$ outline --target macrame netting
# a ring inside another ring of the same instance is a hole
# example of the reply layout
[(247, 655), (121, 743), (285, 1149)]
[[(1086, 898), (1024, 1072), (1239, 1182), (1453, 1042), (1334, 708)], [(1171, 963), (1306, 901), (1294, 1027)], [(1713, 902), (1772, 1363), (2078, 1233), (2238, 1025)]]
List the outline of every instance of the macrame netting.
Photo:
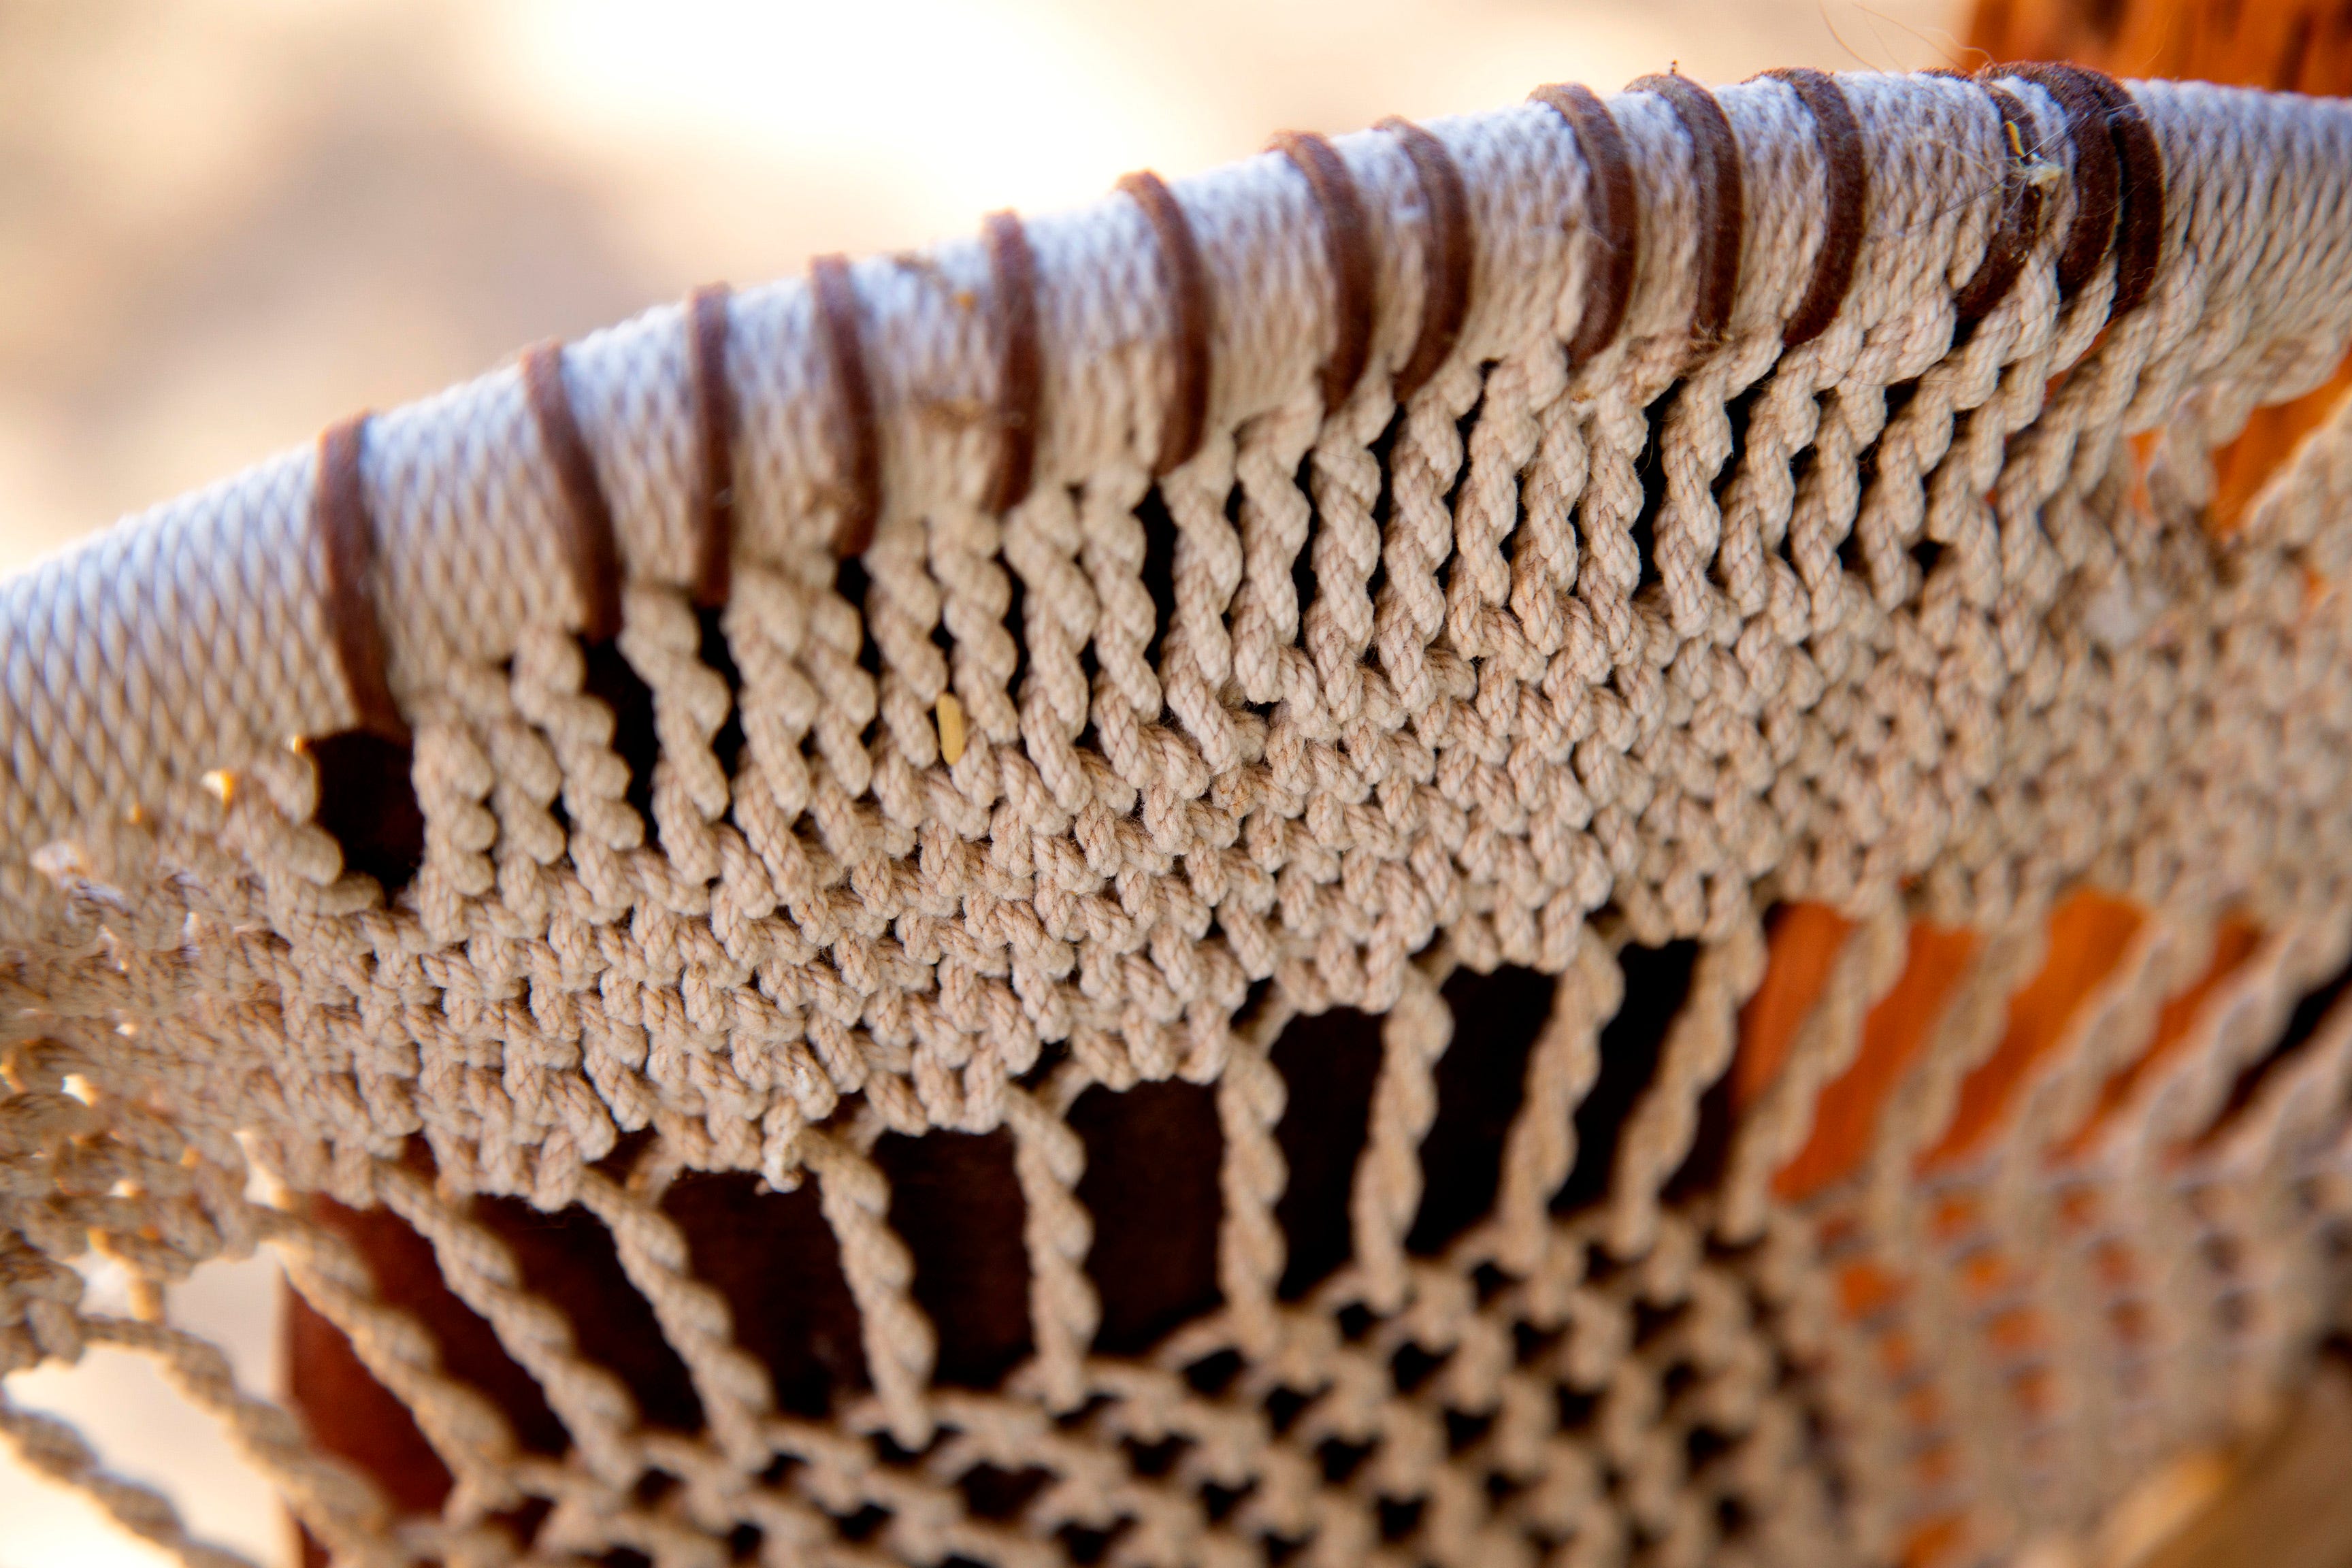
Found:
[[(2168, 1456), (2261, 1426), (2337, 1321), (2352, 1204), (2352, 1009), (2335, 1001), (2352, 943), (2352, 423), (2323, 427), (2226, 531), (2209, 512), (2213, 454), (2256, 407), (2320, 384), (2352, 335), (2352, 106), (2022, 67), (1993, 80), (1782, 73), (1711, 95), (1677, 77), (1277, 151), (1172, 188), (1140, 175), (1095, 208), (667, 310), (361, 423), (0, 585), (0, 1378), (105, 1344), (145, 1352), (226, 1426), (338, 1562), (1400, 1563), (1978, 1562), (2083, 1528)], [(235, 1385), (218, 1352), (172, 1325), (167, 1288), (198, 1264), (265, 1246), (448, 1472), (446, 1496), (420, 1510)], [(730, 1300), (678, 1197), (713, 1172), (800, 1205), (853, 1330), (814, 1402), (749, 1343), (806, 1303)], [(690, 1419), (656, 1418), (486, 1215), (519, 1204), (593, 1226), (691, 1386)], [(398, 1227), (542, 1401), (561, 1440), (533, 1440), (378, 1275), (366, 1226)], [(194, 1563), (230, 1562), (48, 1416), (0, 1401), (17, 1451)], [(957, 1368), (938, 1237), (1016, 1247), (1024, 1284), (1007, 1365)], [(961, 1137), (1018, 1196), (985, 1233), (923, 1215), (888, 1171)], [(1158, 1215), (1143, 1144), (1089, 1133), (1154, 1094), (1182, 1109), (1212, 1184)], [(1146, 1334), (1123, 1319), (1132, 1261), (1188, 1226), (1208, 1237), (1199, 1300)], [(1307, 1184), (1296, 1131), (1343, 1100), (1363, 1086), (1340, 1162)], [(130, 1317), (85, 1307), (79, 1266), (95, 1249), (131, 1274)], [(1468, 1007), (1501, 987), (1534, 1022), (1511, 1039)], [(1353, 1054), (1299, 1044), (1361, 1016)]]

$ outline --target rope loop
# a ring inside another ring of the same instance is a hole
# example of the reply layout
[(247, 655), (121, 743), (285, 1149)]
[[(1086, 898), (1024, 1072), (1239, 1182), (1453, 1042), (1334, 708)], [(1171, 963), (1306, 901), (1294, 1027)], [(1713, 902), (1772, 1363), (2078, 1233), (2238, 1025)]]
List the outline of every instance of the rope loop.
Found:
[(1999, 307), (2013, 288), (2039, 236), (2046, 204), (2043, 182), (2036, 176), (2044, 166), (2038, 128), (2018, 98), (1982, 75), (1973, 79), (1992, 102), (2001, 124), (2006, 153), (2001, 216), (1975, 272), (1955, 295), (1954, 303), (1958, 321), (1964, 324), (1981, 319)]
[(1789, 85), (1811, 113), (1824, 162), (1824, 189), (1827, 226), (1808, 291), (1783, 331), (1783, 348), (1793, 348), (1820, 335), (1832, 324), (1851, 288), (1868, 221), (1868, 174), (1865, 150), (1858, 121), (1843, 90), (1832, 75), (1808, 68), (1781, 68), (1762, 74)]
[(728, 367), (730, 291), (724, 282), (698, 287), (688, 297), (687, 313), (689, 388), (699, 461), (689, 502), (697, 543), (696, 601), (705, 609), (725, 604), (730, 593), (734, 522), (733, 435), (738, 415)]
[(1568, 350), (1571, 363), (1583, 365), (1615, 342), (1628, 310), (1640, 253), (1640, 193), (1622, 132), (1602, 100), (1581, 84), (1565, 83), (1538, 87), (1530, 98), (1557, 112), (1571, 131), (1588, 171), (1587, 195), (1591, 233), (1601, 254), (1591, 272), (1585, 306)]
[(605, 642), (618, 634), (621, 620), (616, 536), (612, 512), (573, 412), (562, 372), (562, 353), (561, 344), (548, 342), (525, 352), (520, 365), (526, 397), (543, 449), (563, 500), (563, 551), (583, 613), (582, 637), (591, 643)]
[(1342, 406), (1360, 379), (1367, 362), (1374, 324), (1375, 267), (1370, 226), (1358, 187), (1345, 163), (1328, 139), (1313, 132), (1286, 132), (1275, 136), (1269, 149), (1284, 155), (1306, 180), (1321, 216), (1333, 292), (1336, 342), (1318, 371), (1322, 400), (1327, 412)]
[(1117, 187), (1140, 207), (1155, 236), (1163, 286), (1167, 291), (1171, 318), (1170, 337), (1174, 375), (1152, 471), (1161, 477), (1196, 454), (1205, 433), (1211, 375), (1210, 297), (1205, 266), (1185, 211), (1162, 179), (1151, 171), (1139, 171), (1122, 177)]
[(835, 555), (844, 558), (860, 557), (870, 544), (881, 508), (881, 470), (879, 434), (864, 353), (857, 300), (847, 258), (836, 253), (814, 259), (810, 271), (818, 332), (835, 382), (840, 514), (834, 541)]
[(362, 460), (369, 413), (363, 411), (329, 427), (320, 437), (314, 472), (313, 521), (320, 540), (326, 567), (327, 618), (340, 667), (359, 729), (404, 744), (411, 733), (391, 693), (387, 675), (387, 646), (374, 596), (375, 525), (365, 494)]
[(1692, 338), (1704, 350), (1720, 342), (1728, 324), (1738, 287), (1745, 211), (1740, 151), (1727, 117), (1711, 91), (1675, 72), (1639, 78), (1626, 89), (1662, 97), (1675, 112), (1693, 145), (1694, 181), (1698, 195), (1697, 290), (1691, 325)]
[(2095, 272), (2113, 247), (2121, 196), (2121, 172), (2115, 137), (2106, 127), (2106, 104), (2084, 70), (2070, 65), (2033, 62), (1990, 68), (1995, 74), (2031, 82), (2047, 90), (2064, 114), (2074, 153), (2075, 212), (2060, 252), (2056, 279), (2062, 298), (2071, 299)]
[(987, 500), (988, 510), (1002, 513), (1026, 498), (1032, 486), (1036, 437), (1042, 416), (1043, 359), (1039, 332), (1035, 260), (1019, 215), (1008, 210), (989, 215), (983, 221), (982, 238), (990, 272), (990, 327), (999, 365), (994, 416), (999, 443)]
[(1467, 314), (1475, 245), (1466, 187), (1455, 161), (1440, 139), (1410, 121), (1390, 116), (1375, 127), (1395, 137), (1413, 165), (1431, 229), (1425, 262), (1422, 318), (1413, 348), (1394, 379), (1394, 396), (1402, 404), (1431, 378), (1453, 353)]

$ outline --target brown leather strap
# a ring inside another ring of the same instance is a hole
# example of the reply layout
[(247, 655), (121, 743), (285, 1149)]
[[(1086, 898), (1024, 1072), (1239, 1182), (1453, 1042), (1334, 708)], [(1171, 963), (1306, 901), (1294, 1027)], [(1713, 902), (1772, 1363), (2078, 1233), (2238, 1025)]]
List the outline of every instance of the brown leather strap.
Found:
[(1170, 346), (1173, 362), (1173, 378), (1154, 467), (1154, 475), (1163, 475), (1188, 460), (1197, 451), (1205, 430), (1211, 372), (1211, 308), (1206, 269), (1187, 216), (1164, 181), (1148, 170), (1124, 175), (1117, 187), (1138, 205), (1154, 232), (1170, 313)]
[(1538, 87), (1530, 98), (1556, 111), (1570, 127), (1588, 171), (1587, 197), (1592, 233), (1601, 251), (1576, 332), (1568, 348), (1571, 363), (1583, 364), (1607, 349), (1617, 338), (1629, 307), (1639, 256), (1639, 191), (1622, 132), (1602, 100), (1580, 84), (1563, 83)]
[(2161, 153), (2144, 111), (2126, 89), (2108, 75), (2087, 68), (2074, 67), (2101, 100), (2117, 158), (2119, 173), (2118, 214), (2116, 235), (2117, 270), (2116, 292), (2108, 312), (2110, 321), (2131, 312), (2144, 302), (2154, 283), (2160, 258), (2166, 199), (2165, 179)]
[(376, 544), (373, 521), (365, 493), (361, 457), (369, 414), (362, 412), (328, 428), (320, 437), (314, 472), (313, 521), (320, 538), (325, 563), (329, 628), (359, 729), (396, 742), (406, 742), (410, 732), (390, 691), (387, 676), (387, 647), (374, 597), (373, 580)]
[(1335, 344), (1320, 369), (1321, 397), (1327, 412), (1341, 406), (1360, 381), (1368, 360), (1374, 322), (1375, 265), (1370, 226), (1357, 185), (1344, 161), (1327, 139), (1314, 132), (1285, 132), (1275, 136), (1269, 148), (1283, 154), (1305, 178), (1320, 214), (1333, 293)]
[(1808, 291), (1784, 329), (1783, 347), (1793, 347), (1817, 337), (1833, 322), (1851, 288), (1867, 224), (1868, 182), (1865, 151), (1858, 121), (1841, 87), (1831, 75), (1807, 68), (1784, 68), (1763, 73), (1791, 87), (1815, 121), (1817, 141), (1824, 161), (1824, 187), (1827, 226)]
[(698, 287), (688, 297), (687, 311), (689, 385), (697, 437), (698, 461), (691, 500), (691, 516), (697, 544), (696, 602), (705, 608), (725, 604), (730, 589), (734, 514), (733, 434), (737, 417), (733, 388), (727, 371), (730, 292), (724, 282)]
[(563, 548), (583, 617), (580, 634), (590, 643), (607, 641), (620, 630), (620, 605), (615, 531), (612, 513), (572, 407), (562, 373), (561, 345), (551, 342), (527, 351), (520, 361), (526, 399), (563, 501)]
[(2105, 102), (2081, 68), (2061, 64), (2029, 62), (1990, 68), (1994, 73), (2038, 84), (2056, 100), (2065, 116), (2075, 155), (2076, 209), (2058, 260), (2056, 279), (2062, 296), (2072, 297), (2093, 275), (2107, 255), (2114, 238), (2120, 195), (2120, 169), (2113, 133), (2107, 130)]
[(1414, 346), (1394, 380), (1394, 397), (1402, 403), (1430, 379), (1453, 353), (1467, 314), (1475, 247), (1466, 188), (1453, 156), (1438, 138), (1411, 121), (1391, 116), (1379, 122), (1378, 129), (1395, 136), (1413, 165), (1430, 225), (1422, 316)]
[(1976, 84), (1985, 92), (1998, 112), (2006, 153), (2001, 216), (1977, 269), (1955, 295), (1955, 309), (1960, 323), (1978, 321), (1997, 309), (2011, 291), (2039, 236), (2045, 205), (2043, 188), (2031, 177), (2032, 167), (2042, 157), (2038, 129), (2020, 100), (1990, 80), (1979, 79)]
[(860, 556), (870, 544), (881, 508), (881, 470), (878, 427), (863, 350), (858, 305), (847, 259), (838, 254), (817, 258), (811, 263), (811, 281), (819, 338), (824, 345), (835, 384), (840, 515), (834, 542), (835, 554), (845, 559)]
[(998, 386), (994, 416), (1000, 440), (986, 506), (1000, 513), (1018, 504), (1030, 492), (1042, 404), (1043, 376), (1034, 258), (1018, 214), (1006, 210), (989, 215), (983, 221), (983, 244), (991, 273), (990, 327), (998, 362)]
[(1645, 76), (1629, 84), (1628, 89), (1661, 96), (1672, 107), (1694, 144), (1694, 176), (1699, 205), (1696, 300), (1692, 322), (1692, 337), (1704, 345), (1719, 341), (1728, 322), (1737, 296), (1745, 223), (1744, 191), (1739, 148), (1720, 106), (1708, 90), (1679, 74)]

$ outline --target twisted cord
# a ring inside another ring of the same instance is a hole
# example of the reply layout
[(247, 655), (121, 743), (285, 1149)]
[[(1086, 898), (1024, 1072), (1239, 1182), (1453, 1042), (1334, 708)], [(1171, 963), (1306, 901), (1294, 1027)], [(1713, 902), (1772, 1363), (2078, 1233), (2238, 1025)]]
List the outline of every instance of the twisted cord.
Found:
[(28, 1469), (81, 1493), (129, 1532), (161, 1548), (188, 1568), (256, 1568), (246, 1556), (192, 1538), (171, 1502), (155, 1489), (109, 1473), (70, 1426), (17, 1406), (0, 1395), (0, 1431), (6, 1434), (17, 1461)]

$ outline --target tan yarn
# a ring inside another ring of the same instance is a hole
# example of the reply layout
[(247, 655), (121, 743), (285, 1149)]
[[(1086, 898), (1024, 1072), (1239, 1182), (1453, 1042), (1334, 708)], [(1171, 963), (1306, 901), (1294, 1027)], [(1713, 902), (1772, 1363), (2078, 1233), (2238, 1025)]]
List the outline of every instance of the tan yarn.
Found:
[[(348, 429), (372, 558), (328, 554), (312, 453), (285, 456), (0, 585), (0, 1379), (106, 1343), (148, 1354), (226, 1427), (337, 1563), (557, 1563), (625, 1548), (656, 1563), (1053, 1563), (1551, 1564), (1980, 1561), (2088, 1526), (2154, 1464), (2262, 1422), (2340, 1318), (2352, 1186), (2352, 1011), (2313, 998), (2352, 954), (2352, 415), (2316, 433), (2226, 539), (2202, 528), (2217, 445), (2333, 371), (2352, 335), (2352, 107), (2169, 82), (2071, 119), (2051, 77), (1768, 77), (1705, 99), (1687, 82), (1319, 141), (955, 245), (693, 300)], [(1105, 1352), (1079, 1102), (1170, 1080), (1207, 1087), (1221, 1136), (1215, 1304), (1137, 1355)], [(455, 1478), (438, 1517), (407, 1517), (166, 1319), (171, 1283), (266, 1243)], [(812, 1184), (858, 1316), (867, 1381), (820, 1421), (783, 1412), (664, 1198), (691, 1171)], [(1003, 1130), (1019, 1187), (1032, 1353), (995, 1388), (946, 1384), (882, 1142)], [(1487, 1214), (1441, 1247), (1415, 1242), (1448, 1054), (1470, 1049), (1448, 984), (1510, 967), (1549, 987)], [(1320, 1089), (1277, 1069), (1286, 1029), (1339, 1007), (1381, 1019), (1344, 1266), (1287, 1300), (1284, 1121)], [(702, 1431), (654, 1426), (475, 1207), (489, 1195), (594, 1215), (693, 1384)], [(245, 1194), (256, 1167), (287, 1191), (397, 1215), (562, 1421), (569, 1451), (534, 1455), (331, 1226)], [(1972, 966), (1891, 1090), (1851, 1177), (1800, 1197), (1775, 1187), (1903, 971), (1906, 919), (1977, 931)], [(348, 616), (373, 616), (424, 823), (421, 866), (389, 899), (322, 826), (315, 742), (359, 726)], [(1944, 1157), (1957, 1107), (1998, 1071), (2060, 900), (2092, 888), (2143, 911), (2127, 949), (2015, 1079), (1992, 1135)], [(1727, 1130), (1707, 1131), (1780, 903), (1802, 899), (1855, 922), (1772, 1080)], [(1608, 1146), (1604, 1197), (1561, 1204), (1630, 994), (1628, 952), (1696, 942), (1688, 991)], [(192, 1564), (232, 1563), (58, 1423), (0, 1400), (16, 1451)], [(611, 619), (656, 742), (643, 778), (580, 633)], [(76, 1263), (95, 1249), (137, 1281), (135, 1319), (85, 1310)], [(988, 1468), (1045, 1478), (1009, 1519), (971, 1500)], [(2232, 919), (2262, 937), (2171, 1026)], [(2084, 198), (2084, 147), (2125, 184), (2124, 218)]]

